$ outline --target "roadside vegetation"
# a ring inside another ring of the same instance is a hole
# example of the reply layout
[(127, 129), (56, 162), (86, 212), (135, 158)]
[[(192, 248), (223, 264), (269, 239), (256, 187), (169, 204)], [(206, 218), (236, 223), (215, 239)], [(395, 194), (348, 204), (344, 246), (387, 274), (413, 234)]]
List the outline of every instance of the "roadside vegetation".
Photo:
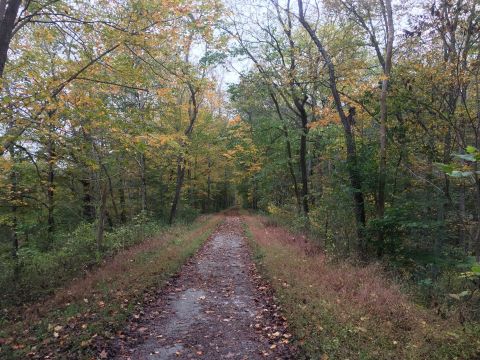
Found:
[(122, 333), (128, 318), (138, 318), (143, 306), (156, 299), (163, 286), (199, 248), (217, 226), (221, 217), (213, 215), (201, 217), (190, 225), (179, 225), (164, 228), (144, 241), (120, 251), (106, 261), (83, 276), (65, 282), (63, 287), (57, 289), (54, 295), (47, 297), (34, 304), (27, 304), (21, 307), (5, 309), (0, 320), (0, 357), (4, 359), (47, 358), (61, 358), (86, 359), (94, 357), (108, 358), (113, 347), (109, 342), (115, 335), (124, 337), (129, 335)]
[(480, 353), (480, 327), (476, 323), (458, 321), (459, 312), (451, 313), (442, 318), (436, 312), (415, 304), (410, 294), (406, 294), (399, 284), (389, 279), (381, 264), (359, 265), (343, 259), (335, 259), (325, 254), (320, 248), (304, 235), (286, 230), (277, 222), (268, 217), (245, 215), (246, 230), (259, 270), (272, 285), (276, 298), (289, 322), (290, 329), (295, 335), (295, 341), (304, 357), (311, 359), (475, 359)]
[[(172, 239), (160, 244), (152, 240), (179, 230), (182, 235), (198, 216), (215, 213), (235, 205), (269, 216), (267, 231), (277, 231), (276, 222), (291, 229), (295, 242), (258, 240), (270, 278), (288, 279), (286, 288), (274, 284), (294, 319), (297, 337), (310, 355), (319, 349), (330, 356), (422, 357), (430, 351), (437, 357), (479, 357), (475, 333), (479, 338), (480, 308), (480, 7), (479, 0), (167, 0), (0, 0), (0, 351), (43, 356), (43, 340), (70, 354), (93, 354), (89, 336), (68, 336), (65, 318), (79, 316), (99, 325), (91, 335), (103, 336), (115, 311), (117, 300), (97, 302), (80, 295), (57, 320), (47, 311), (35, 317), (38, 326), (23, 319), (63, 290), (114, 264), (132, 249), (156, 247), (117, 274), (124, 280), (144, 261), (156, 263), (153, 268), (145, 268), (149, 285), (156, 274), (171, 273), (197, 246), (189, 242), (178, 250)], [(78, 330), (77, 322), (72, 320), (73, 334)], [(130, 286), (149, 287), (141, 282)]]

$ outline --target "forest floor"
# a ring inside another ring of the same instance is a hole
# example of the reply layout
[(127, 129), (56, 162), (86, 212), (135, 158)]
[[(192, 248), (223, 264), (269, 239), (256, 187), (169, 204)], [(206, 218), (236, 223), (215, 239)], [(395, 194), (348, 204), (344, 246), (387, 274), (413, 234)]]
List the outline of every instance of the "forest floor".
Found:
[(130, 319), (140, 319), (145, 305), (157, 299), (161, 291), (189, 258), (193, 256), (223, 220), (224, 216), (219, 214), (200, 217), (189, 225), (179, 224), (163, 230), (154, 236), (107, 259), (99, 266), (66, 283), (52, 295), (32, 303), (27, 303), (20, 306), (2, 310), (0, 321), (0, 359), (105, 359), (115, 356), (111, 343), (119, 337), (124, 337), (122, 330)]
[(431, 311), (415, 305), (397, 284), (388, 279), (378, 264), (358, 265), (339, 259), (331, 259), (311, 240), (304, 235), (290, 231), (270, 218), (231, 209), (222, 213), (201, 217), (188, 226), (179, 225), (118, 254), (84, 278), (73, 281), (47, 300), (21, 308), (0, 325), (0, 359), (209, 359), (451, 359), (480, 359), (480, 340), (475, 329), (460, 326), (455, 319), (442, 320)]
[(416, 304), (403, 286), (391, 278), (381, 263), (359, 264), (354, 261), (326, 255), (315, 239), (308, 239), (305, 234), (293, 232), (271, 217), (245, 213), (242, 217), (246, 233), (258, 270), (274, 290), (276, 301), (287, 318), (294, 343), (300, 348), (298, 359), (420, 359), (430, 360), (437, 359), (480, 359), (480, 346), (479, 327), (477, 323), (461, 324), (456, 314), (444, 319), (433, 309), (427, 309)]
[(159, 298), (145, 309), (142, 318), (131, 322), (127, 328), (128, 338), (118, 339), (115, 345), (119, 348), (117, 359), (262, 359), (266, 357), (277, 359), (288, 359), (293, 357), (289, 342), (290, 335), (286, 329), (286, 323), (279, 310), (272, 300), (267, 284), (262, 283), (252, 262), (241, 221), (236, 212), (230, 212), (200, 251), (183, 268), (176, 278), (163, 292)]

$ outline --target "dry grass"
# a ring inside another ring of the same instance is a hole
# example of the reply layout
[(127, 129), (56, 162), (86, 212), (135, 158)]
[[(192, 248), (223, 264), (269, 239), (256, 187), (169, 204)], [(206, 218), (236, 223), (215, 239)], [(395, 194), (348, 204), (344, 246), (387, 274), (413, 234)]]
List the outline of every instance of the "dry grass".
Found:
[[(190, 227), (180, 226), (174, 227), (156, 237), (149, 239), (126, 250), (107, 260), (104, 265), (88, 274), (85, 278), (73, 281), (41, 304), (32, 305), (13, 321), (2, 325), (0, 332), (0, 359), (25, 359), (28, 353), (39, 358), (71, 358), (80, 359), (95, 358), (112, 335), (112, 331), (120, 330), (129, 316), (138, 309), (143, 302), (151, 300), (162, 286), (199, 247), (221, 220), (222, 216), (216, 215), (199, 219)], [(58, 326), (62, 327), (55, 336), (54, 329)]]
[(320, 358), (324, 356), (342, 359), (472, 359), (480, 348), (480, 340), (474, 338), (454, 323), (439, 319), (431, 312), (417, 306), (402, 292), (398, 286), (387, 279), (379, 265), (358, 266), (342, 261), (332, 262), (303, 236), (293, 235), (281, 227), (264, 222), (260, 217), (246, 216), (244, 218), (253, 237), (262, 268), (276, 290), (278, 297), (297, 336), (297, 340), (309, 358)]

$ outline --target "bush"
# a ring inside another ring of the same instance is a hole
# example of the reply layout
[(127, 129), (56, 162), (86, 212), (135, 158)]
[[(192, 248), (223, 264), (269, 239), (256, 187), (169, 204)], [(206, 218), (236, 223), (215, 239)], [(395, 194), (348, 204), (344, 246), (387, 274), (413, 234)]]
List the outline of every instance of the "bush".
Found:
[(185, 205), (180, 208), (178, 212), (176, 221), (180, 223), (184, 223), (187, 224), (193, 222), (200, 214), (200, 210), (193, 208), (189, 206)]
[(165, 225), (160, 222), (151, 220), (143, 213), (134, 218), (130, 224), (116, 228), (109, 232), (106, 232), (101, 252), (98, 251), (96, 241), (96, 228), (94, 224), (81, 224), (73, 232), (57, 234), (49, 251), (44, 251), (30, 244), (19, 249), (16, 261), (11, 258), (8, 253), (3, 252), (3, 257), (0, 262), (0, 287), (3, 291), (0, 300), (0, 305), (12, 305), (35, 300), (51, 293), (62, 284), (76, 276), (80, 276), (97, 264), (106, 257), (111, 256), (121, 250), (141, 242), (146, 238), (150, 237), (161, 231)]

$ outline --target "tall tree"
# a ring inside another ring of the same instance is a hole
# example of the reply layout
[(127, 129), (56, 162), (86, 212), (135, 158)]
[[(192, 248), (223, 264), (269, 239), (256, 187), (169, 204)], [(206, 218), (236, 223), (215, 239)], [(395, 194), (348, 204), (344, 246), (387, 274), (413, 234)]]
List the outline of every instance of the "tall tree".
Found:
[(299, 20), (311, 38), (326, 64), (328, 71), (328, 82), (334, 101), (336, 109), (344, 129), (344, 133), (347, 150), (347, 158), (349, 169), (349, 173), (355, 207), (355, 214), (357, 225), (357, 229), (359, 240), (359, 246), (361, 251), (365, 252), (364, 229), (366, 222), (366, 217), (364, 199), (362, 188), (362, 180), (358, 168), (357, 152), (352, 126), (353, 123), (354, 109), (350, 108), (348, 116), (344, 111), (340, 93), (337, 88), (337, 79), (335, 71), (335, 66), (329, 53), (318, 36), (305, 17), (304, 5), (302, 0), (298, 0)]

